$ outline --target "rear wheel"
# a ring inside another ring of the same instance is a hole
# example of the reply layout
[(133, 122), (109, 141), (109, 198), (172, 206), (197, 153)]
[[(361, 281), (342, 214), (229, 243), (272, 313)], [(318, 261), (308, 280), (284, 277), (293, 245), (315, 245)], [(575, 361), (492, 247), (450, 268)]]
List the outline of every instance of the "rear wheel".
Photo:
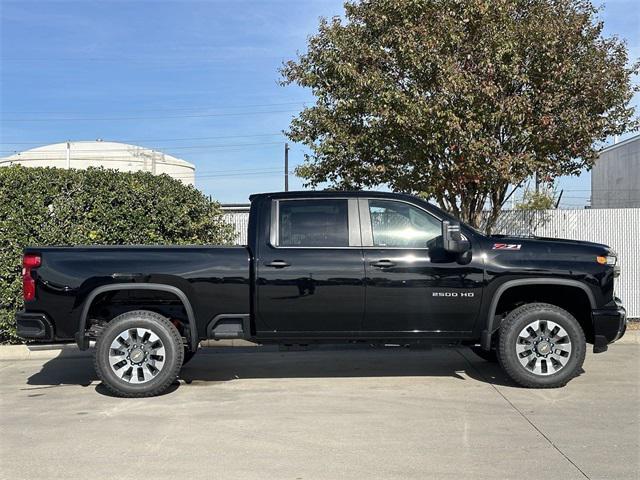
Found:
[(97, 340), (94, 355), (94, 363), (97, 374), (107, 388), (116, 395), (124, 397), (146, 397), (161, 394), (175, 381), (183, 362), (184, 349), (181, 336), (176, 328), (168, 319), (156, 313), (147, 311), (133, 311), (122, 314), (109, 322)]
[(512, 311), (503, 322), (500, 328), (498, 359), (505, 372), (519, 385), (532, 388), (551, 388), (563, 386), (580, 372), (585, 358), (586, 346), (585, 335), (578, 321), (567, 311), (554, 305), (542, 303), (535, 303), (522, 306)]

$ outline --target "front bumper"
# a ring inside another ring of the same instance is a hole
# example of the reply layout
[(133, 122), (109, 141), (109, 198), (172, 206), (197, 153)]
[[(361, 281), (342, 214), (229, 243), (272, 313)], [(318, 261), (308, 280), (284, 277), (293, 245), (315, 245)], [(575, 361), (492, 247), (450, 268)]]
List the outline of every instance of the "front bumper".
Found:
[(16, 312), (17, 335), (23, 338), (29, 340), (51, 341), (54, 337), (54, 330), (52, 324), (44, 313), (30, 313), (23, 311)]
[(627, 320), (626, 311), (617, 298), (613, 307), (600, 309), (592, 310), (592, 318), (594, 335), (593, 348), (594, 353), (598, 353), (606, 351), (609, 344), (614, 342), (623, 336), (626, 330), (627, 324)]

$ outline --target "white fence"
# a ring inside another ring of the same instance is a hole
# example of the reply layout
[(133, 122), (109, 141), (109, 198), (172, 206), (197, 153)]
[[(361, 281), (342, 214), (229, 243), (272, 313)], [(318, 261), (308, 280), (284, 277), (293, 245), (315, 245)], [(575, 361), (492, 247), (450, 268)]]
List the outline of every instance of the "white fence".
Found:
[(236, 235), (235, 240), (235, 245), (247, 245), (248, 226), (249, 216), (249, 206), (244, 207), (223, 207), (224, 212), (223, 217), (224, 221), (233, 226)]
[[(616, 281), (616, 294), (621, 298), (630, 318), (640, 318), (640, 208), (615, 209), (552, 210), (532, 212), (520, 211), (504, 211), (493, 228), (493, 232), (517, 235), (530, 235), (591, 241), (608, 245), (618, 253), (618, 259), (622, 274)], [(231, 209), (225, 209), (225, 220), (233, 225), (237, 234), (236, 244), (243, 245), (247, 243), (248, 207), (238, 207)]]

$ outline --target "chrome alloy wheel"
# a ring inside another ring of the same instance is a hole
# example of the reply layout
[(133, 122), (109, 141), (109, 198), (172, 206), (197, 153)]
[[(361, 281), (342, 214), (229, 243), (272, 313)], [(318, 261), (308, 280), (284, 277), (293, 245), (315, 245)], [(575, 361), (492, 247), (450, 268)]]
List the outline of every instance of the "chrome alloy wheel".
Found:
[(111, 344), (109, 352), (109, 363), (113, 371), (120, 379), (132, 384), (141, 384), (150, 381), (162, 370), (165, 362), (165, 348), (160, 338), (150, 330), (146, 328), (131, 328), (120, 333)]
[(570, 357), (572, 348), (570, 339), (566, 330), (556, 323), (548, 320), (535, 320), (527, 325), (519, 334), (515, 347), (519, 362), (527, 370), (535, 374), (544, 376), (556, 373), (566, 365)]

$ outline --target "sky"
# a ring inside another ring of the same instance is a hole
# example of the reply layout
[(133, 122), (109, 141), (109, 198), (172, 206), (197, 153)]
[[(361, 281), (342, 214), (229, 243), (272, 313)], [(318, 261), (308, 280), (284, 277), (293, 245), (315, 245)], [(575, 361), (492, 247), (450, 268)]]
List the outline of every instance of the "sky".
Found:
[[(295, 86), (279, 86), (279, 67), (305, 50), (307, 37), (317, 31), (318, 18), (343, 14), (342, 0), (184, 1), (62, 1), (0, 0), (0, 157), (41, 145), (58, 142), (102, 139), (141, 145), (168, 153), (196, 165), (196, 187), (224, 203), (245, 203), (250, 193), (283, 190), (284, 131), (293, 116), (314, 99), (310, 92)], [(627, 40), (631, 58), (640, 58), (640, 2), (636, 0), (609, 0), (601, 14), (607, 35), (616, 35)], [(583, 207), (589, 198), (590, 178), (588, 172), (578, 177), (559, 179), (558, 189), (564, 189), (562, 207)], [(290, 151), (290, 171), (303, 161), (304, 148), (292, 143)], [(290, 189), (302, 189), (302, 182), (290, 174)]]

